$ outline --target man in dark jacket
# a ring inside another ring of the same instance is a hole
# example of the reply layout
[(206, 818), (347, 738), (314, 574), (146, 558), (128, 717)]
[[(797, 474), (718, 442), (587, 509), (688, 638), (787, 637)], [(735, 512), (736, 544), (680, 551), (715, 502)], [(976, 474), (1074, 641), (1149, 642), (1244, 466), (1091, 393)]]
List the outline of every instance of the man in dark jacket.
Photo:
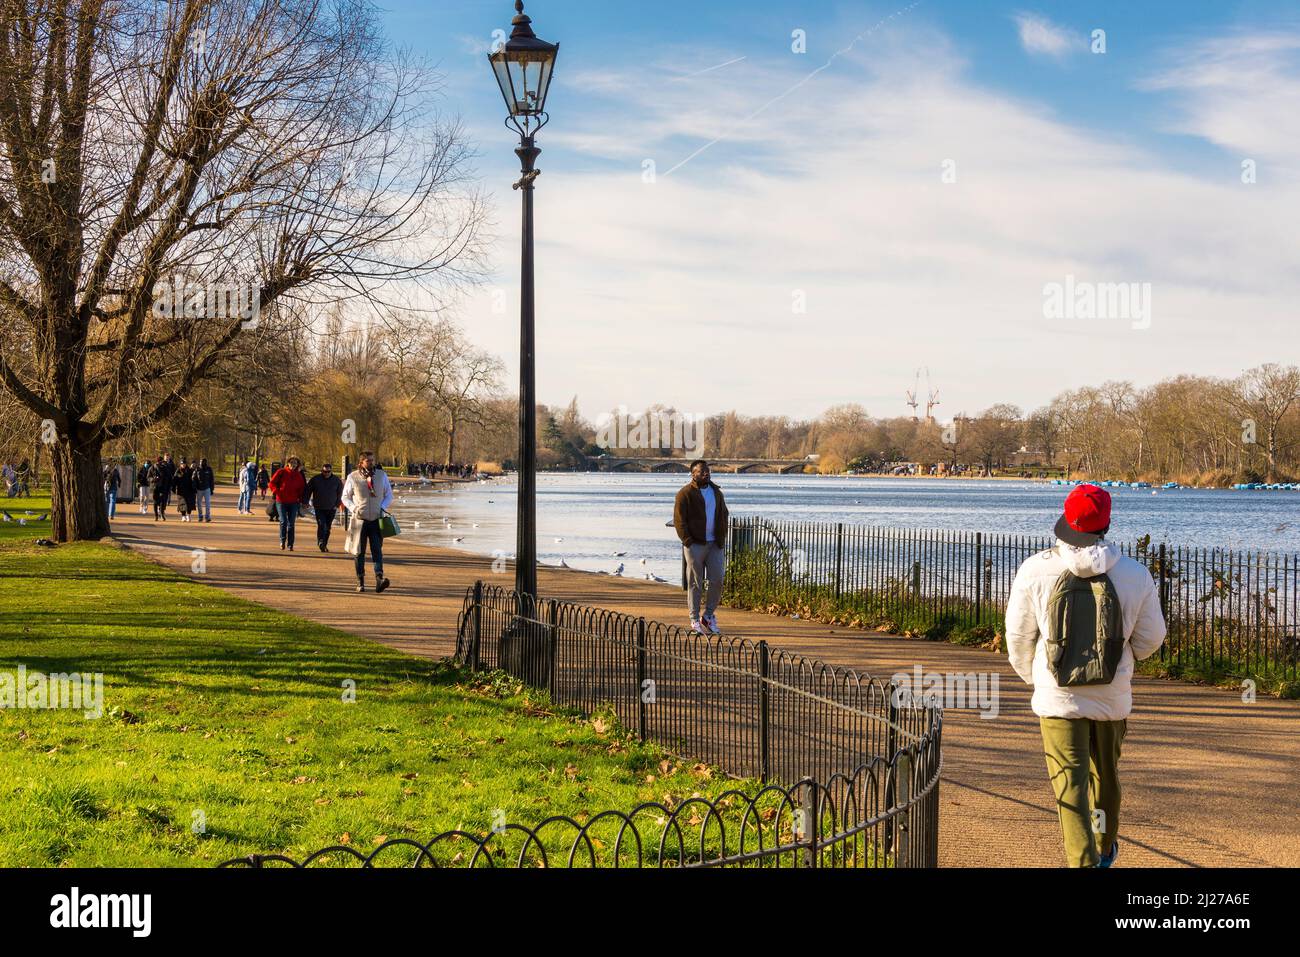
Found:
[(194, 469), (194, 481), (197, 498), (197, 504), (196, 515), (197, 521), (211, 523), (211, 503), (212, 495), (215, 489), (215, 474), (206, 457), (200, 459), (198, 464)]
[(342, 481), (333, 473), (331, 463), (324, 463), (319, 474), (308, 481), (306, 488), (305, 499), (314, 509), (318, 530), (317, 535), (320, 552), (327, 552), (332, 528), (340, 503), (343, 491)]
[(174, 484), (177, 468), (170, 451), (165, 451), (160, 462), (155, 465), (162, 478), (162, 486), (164, 490), (164, 506), (169, 505)]
[[(721, 489), (712, 483), (708, 463), (698, 459), (691, 466), (692, 481), (677, 492), (674, 509), (674, 525), (683, 546), (687, 569), (687, 591), (692, 630), (701, 633), (722, 634), (715, 615), (722, 593), (725, 563), (725, 541), (728, 529), (728, 511)], [(703, 616), (700, 610), (703, 593)]]
[(174, 470), (164, 456), (160, 455), (149, 471), (149, 484), (152, 490), (153, 500), (153, 508), (155, 521), (166, 521), (166, 513), (172, 489), (171, 485), (174, 474)]
[(116, 502), (121, 483), (120, 474), (116, 465), (111, 463), (105, 468), (104, 479), (104, 490), (108, 517), (110, 521), (115, 518)]

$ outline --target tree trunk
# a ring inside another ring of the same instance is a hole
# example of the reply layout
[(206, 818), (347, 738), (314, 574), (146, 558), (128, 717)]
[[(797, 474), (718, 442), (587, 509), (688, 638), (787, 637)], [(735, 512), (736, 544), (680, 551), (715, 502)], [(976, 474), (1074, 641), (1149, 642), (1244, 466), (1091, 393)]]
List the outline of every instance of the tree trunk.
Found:
[(445, 430), (446, 436), (446, 440), (445, 465), (450, 466), (454, 464), (454, 445), (458, 427), (457, 416), (451, 415), (448, 419), (448, 423)]
[(104, 496), (101, 461), (102, 441), (82, 442), (74, 435), (60, 435), (58, 442), (51, 447), (52, 537), (59, 542), (98, 540), (110, 533)]

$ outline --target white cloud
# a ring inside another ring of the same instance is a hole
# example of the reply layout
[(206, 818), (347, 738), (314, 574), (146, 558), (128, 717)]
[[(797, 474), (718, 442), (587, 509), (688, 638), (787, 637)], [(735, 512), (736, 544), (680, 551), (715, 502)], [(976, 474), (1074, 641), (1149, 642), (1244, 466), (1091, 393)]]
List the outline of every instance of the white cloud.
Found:
[(457, 39), (462, 52), (469, 55), (484, 56), (492, 52), (492, 41), (487, 38), (469, 35), (460, 35)]
[[(601, 110), (596, 103), (569, 118), (567, 142), (593, 150), (582, 174), (549, 165), (537, 189), (539, 394), (545, 402), (564, 402), (577, 390), (586, 411), (659, 402), (679, 408), (814, 415), (836, 402), (861, 401), (876, 414), (906, 414), (903, 397), (917, 366), (931, 367), (949, 415), (1008, 400), (1029, 408), (1068, 388), (1115, 377), (1145, 382), (1181, 372), (1228, 374), (1300, 350), (1293, 303), (1300, 297), (1300, 266), (1292, 237), (1300, 182), (1247, 188), (1232, 175), (1198, 175), (1125, 137), (1078, 127), (1030, 101), (972, 86), (960, 61), (941, 45), (926, 41), (907, 54), (860, 50), (747, 124), (735, 122), (804, 75), (748, 61), (688, 83), (628, 83)], [(1087, 327), (1043, 319), (1043, 286), (1071, 274), (1086, 282), (1152, 282), (1154, 315), (1149, 331), (1118, 322)], [(493, 314), (487, 292), (471, 303), (469, 319), (481, 342), (514, 359), (517, 313)], [(653, 157), (661, 172), (723, 132), (725, 140), (669, 178), (643, 183), (641, 157)], [(499, 276), (512, 290), (518, 273), (517, 244), (503, 234)], [(506, 193), (498, 222), (515, 222), (517, 194)], [(1182, 83), (1191, 116), (1204, 95)], [(941, 183), (942, 163), (956, 162), (957, 183)], [(807, 295), (807, 313), (791, 311), (796, 290)], [(1274, 79), (1297, 82), (1300, 70)]]
[(1282, 164), (1290, 176), (1300, 175), (1300, 32), (1267, 34), (1239, 34), (1197, 44), (1142, 84), (1143, 89), (1174, 93), (1180, 110), (1164, 124), (1167, 129), (1204, 138), (1243, 157)]
[(1081, 47), (1081, 41), (1070, 33), (1067, 29), (1054, 24), (1040, 14), (1030, 13), (1021, 13), (1014, 16), (1022, 46), (1029, 54), (1044, 55), (1060, 58)]

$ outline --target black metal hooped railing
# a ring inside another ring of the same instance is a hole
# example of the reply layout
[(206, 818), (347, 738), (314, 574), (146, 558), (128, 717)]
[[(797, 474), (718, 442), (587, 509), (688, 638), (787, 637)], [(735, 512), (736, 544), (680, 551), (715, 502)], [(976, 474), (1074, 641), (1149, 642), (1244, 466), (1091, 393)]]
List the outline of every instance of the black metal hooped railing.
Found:
[(477, 835), (461, 831), (443, 833), (425, 844), (402, 838), (368, 852), (342, 846), (318, 851), (300, 863), (281, 855), (243, 857), (222, 866), (303, 866), (341, 863), (364, 866), (774, 867), (931, 867), (937, 865), (942, 713), (936, 705), (904, 694), (879, 680), (745, 639), (706, 637), (672, 626), (603, 609), (529, 596), (478, 582), (467, 594), (460, 618), (456, 658), (472, 669), (503, 669), (533, 687), (548, 690), (555, 704), (589, 714), (608, 707), (637, 738), (761, 783), (731, 790), (711, 799), (695, 796), (672, 808), (652, 801), (627, 812), (606, 810), (581, 821), (557, 815), (533, 827), (510, 825)]

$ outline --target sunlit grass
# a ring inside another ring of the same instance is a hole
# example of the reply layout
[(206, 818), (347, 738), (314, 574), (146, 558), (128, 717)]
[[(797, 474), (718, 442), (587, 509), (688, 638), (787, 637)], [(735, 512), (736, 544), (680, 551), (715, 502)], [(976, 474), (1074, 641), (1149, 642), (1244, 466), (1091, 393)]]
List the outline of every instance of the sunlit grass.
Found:
[[(11, 540), (0, 547), (0, 671), (104, 673), (104, 716), (96, 721), (70, 710), (0, 710), (0, 866), (205, 866), (254, 852), (282, 852), (298, 859), (321, 847), (342, 843), (364, 850), (397, 836), (424, 841), (447, 829), (485, 835), (496, 821), (532, 825), (555, 813), (583, 818), (607, 809), (629, 810), (645, 800), (679, 802), (693, 794), (716, 795), (735, 782), (630, 740), (607, 721), (554, 713), (544, 696), (499, 677), (491, 682), (227, 595), (108, 545), (85, 544), (46, 549)], [(344, 703), (348, 682), (355, 682), (355, 703)]]

